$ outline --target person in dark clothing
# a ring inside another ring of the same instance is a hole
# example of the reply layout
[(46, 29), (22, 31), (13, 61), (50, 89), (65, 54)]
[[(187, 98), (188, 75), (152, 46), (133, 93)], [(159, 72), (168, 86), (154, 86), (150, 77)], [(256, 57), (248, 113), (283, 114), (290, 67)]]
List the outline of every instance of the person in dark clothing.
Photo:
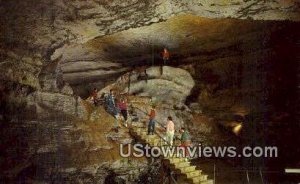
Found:
[(153, 135), (155, 131), (155, 118), (156, 114), (155, 109), (156, 108), (152, 107), (149, 114), (149, 118), (148, 129), (148, 135), (151, 135), (149, 134)]
[(118, 109), (116, 105), (114, 91), (115, 90), (111, 89), (109, 94), (107, 98), (107, 109), (108, 113), (109, 113), (114, 116), (115, 120), (115, 126), (117, 129), (118, 125), (118, 119), (117, 121), (118, 113)]
[(114, 91), (111, 89), (109, 94), (107, 98), (108, 98), (107, 101), (108, 110), (112, 113), (114, 112), (116, 107), (115, 98)]

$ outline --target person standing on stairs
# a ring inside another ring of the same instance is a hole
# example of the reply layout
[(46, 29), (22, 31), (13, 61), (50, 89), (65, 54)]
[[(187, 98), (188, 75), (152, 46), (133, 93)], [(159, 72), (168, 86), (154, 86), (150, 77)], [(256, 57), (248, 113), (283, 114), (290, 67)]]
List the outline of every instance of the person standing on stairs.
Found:
[(181, 139), (181, 143), (180, 147), (183, 147), (185, 151), (185, 154), (184, 154), (186, 157), (189, 156), (187, 151), (187, 147), (191, 146), (191, 140), (189, 132), (183, 127), (182, 127), (180, 131), (181, 132), (181, 136), (180, 141)]
[(108, 93), (107, 105), (109, 112), (113, 112), (113, 111), (115, 108), (115, 96), (114, 91), (115, 90), (111, 89), (109, 95)]
[(168, 116), (167, 120), (166, 133), (166, 137), (167, 141), (171, 146), (173, 145), (173, 141), (175, 130), (175, 126), (171, 116)]
[(111, 89), (109, 94), (108, 97), (107, 105), (107, 109), (110, 114), (114, 116), (115, 120), (115, 127), (117, 130), (118, 126), (118, 109), (117, 109), (114, 91), (115, 90)]
[(122, 98), (118, 104), (118, 109), (119, 107), (120, 112), (124, 119), (124, 124), (126, 128), (127, 126), (128, 113), (127, 108), (127, 102), (125, 98)]
[(163, 73), (163, 66), (164, 66), (169, 62), (170, 54), (168, 50), (166, 49), (168, 48), (164, 48), (163, 52), (162, 53), (163, 64), (161, 66), (161, 76)]
[(156, 113), (155, 108), (156, 107), (152, 106), (149, 114), (149, 118), (148, 129), (148, 135), (151, 135), (149, 134), (153, 135), (155, 130), (155, 119)]

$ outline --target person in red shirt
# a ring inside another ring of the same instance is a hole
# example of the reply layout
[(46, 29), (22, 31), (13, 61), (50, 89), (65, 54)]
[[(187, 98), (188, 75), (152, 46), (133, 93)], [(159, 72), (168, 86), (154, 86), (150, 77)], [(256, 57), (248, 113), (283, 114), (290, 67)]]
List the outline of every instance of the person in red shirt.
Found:
[(169, 52), (165, 47), (164, 50), (162, 53), (163, 64), (161, 64), (161, 76), (163, 73), (163, 66), (166, 65), (169, 60), (170, 56), (170, 53)]
[(127, 127), (128, 112), (127, 109), (127, 103), (125, 98), (122, 98), (120, 102), (118, 104), (118, 108), (119, 108), (122, 115), (125, 121), (125, 126)]
[(149, 134), (153, 135), (155, 130), (155, 115), (156, 117), (155, 107), (153, 106), (150, 111), (149, 116), (148, 131), (148, 135), (151, 135)]
[(168, 60), (169, 62), (170, 54), (169, 52), (165, 47), (164, 50), (162, 54), (163, 59), (164, 63), (165, 66), (167, 63)]

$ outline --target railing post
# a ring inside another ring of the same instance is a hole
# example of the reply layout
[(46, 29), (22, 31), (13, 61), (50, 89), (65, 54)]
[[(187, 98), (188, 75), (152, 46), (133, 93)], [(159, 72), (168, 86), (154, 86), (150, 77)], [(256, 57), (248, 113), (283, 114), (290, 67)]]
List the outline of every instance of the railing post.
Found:
[(214, 179), (213, 183), (216, 184), (216, 167), (214, 162)]
[(262, 184), (264, 184), (264, 183), (261, 167), (259, 170), (261, 178)]
[(249, 174), (248, 175), (248, 170), (246, 170), (246, 175), (248, 184), (250, 183)]

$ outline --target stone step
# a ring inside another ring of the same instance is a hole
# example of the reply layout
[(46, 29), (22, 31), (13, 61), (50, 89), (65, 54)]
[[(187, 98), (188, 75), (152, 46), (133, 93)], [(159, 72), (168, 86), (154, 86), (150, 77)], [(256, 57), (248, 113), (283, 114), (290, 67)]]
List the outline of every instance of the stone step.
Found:
[(148, 139), (144, 139), (146, 143), (148, 143), (152, 146), (154, 143), (155, 142), (151, 139), (146, 138)]
[(146, 137), (148, 136), (143, 135), (142, 137), (141, 135), (141, 139), (146, 140), (144, 141), (149, 143), (152, 142), (153, 139)]
[(150, 139), (146, 141), (149, 142), (151, 145), (156, 146), (160, 146), (160, 140), (157, 138), (153, 138), (155, 139)]
[(189, 178), (190, 178), (201, 175), (202, 171), (200, 170), (196, 170), (191, 172), (185, 173), (188, 179)]
[(138, 135), (143, 136), (143, 135), (147, 135), (147, 131), (140, 131), (138, 134)]
[(159, 145), (161, 144), (161, 140), (158, 138), (154, 139), (152, 141)]
[(142, 133), (142, 137), (143, 139), (147, 139), (151, 140), (157, 138), (159, 137), (156, 135), (149, 135), (145, 134), (147, 135), (143, 134)]
[(153, 145), (156, 146), (160, 146), (161, 144), (160, 140), (155, 139), (153, 142)]
[(190, 166), (190, 162), (185, 161), (183, 162), (176, 163), (174, 164), (176, 168), (178, 168)]
[(137, 128), (132, 130), (137, 134), (139, 134), (142, 130), (143, 132), (143, 128)]
[(212, 180), (208, 180), (204, 181), (201, 181), (197, 184), (214, 184), (214, 181)]
[(144, 128), (142, 127), (136, 126), (132, 126), (132, 129), (136, 130)]
[(139, 132), (143, 130), (144, 130), (144, 128), (138, 127), (132, 129), (136, 132)]
[(139, 123), (132, 126), (132, 127), (137, 128), (146, 128), (143, 124), (142, 125), (140, 121)]
[(146, 138), (146, 141), (149, 142), (159, 142), (160, 140), (156, 138)]
[(193, 182), (194, 183), (199, 183), (205, 181), (207, 181), (207, 175), (201, 175), (199, 176), (198, 176), (190, 178)]
[(191, 172), (196, 170), (196, 166), (189, 166), (187, 167), (181, 167), (179, 168), (181, 172), (185, 174), (186, 173)]
[(139, 134), (142, 140), (143, 138), (145, 140), (147, 137), (147, 135), (141, 133)]
[(180, 158), (174, 157), (175, 158), (169, 157), (168, 160), (171, 160), (169, 161), (173, 164), (179, 163), (184, 161), (184, 158)]
[(137, 132), (147, 131), (146, 130), (148, 129), (141, 127), (137, 127), (139, 128), (133, 129)]

